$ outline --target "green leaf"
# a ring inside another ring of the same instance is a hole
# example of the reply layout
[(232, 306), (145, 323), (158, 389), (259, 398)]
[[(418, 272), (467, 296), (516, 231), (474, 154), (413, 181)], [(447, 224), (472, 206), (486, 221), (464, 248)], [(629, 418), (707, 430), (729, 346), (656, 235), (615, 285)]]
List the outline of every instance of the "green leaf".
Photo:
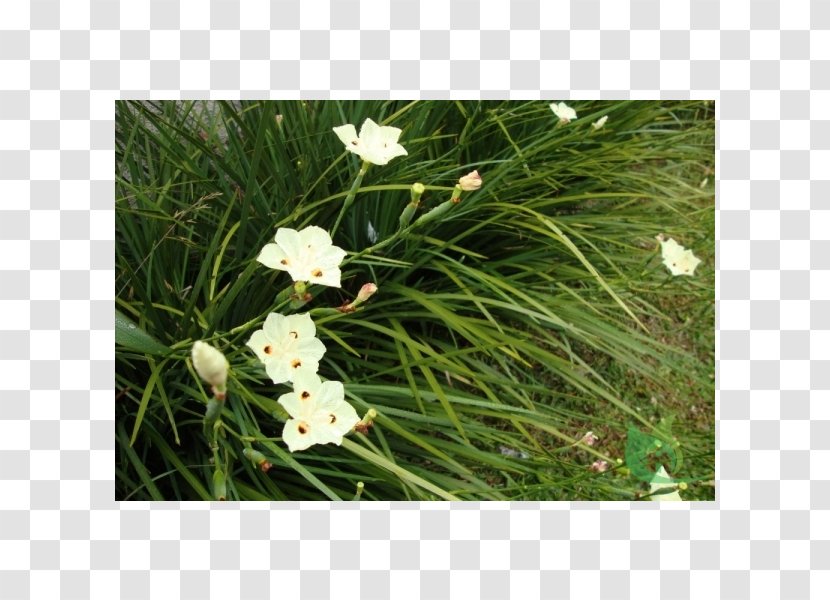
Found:
[(144, 354), (165, 355), (170, 353), (171, 349), (160, 342), (144, 330), (116, 308), (115, 313), (115, 338), (116, 344)]

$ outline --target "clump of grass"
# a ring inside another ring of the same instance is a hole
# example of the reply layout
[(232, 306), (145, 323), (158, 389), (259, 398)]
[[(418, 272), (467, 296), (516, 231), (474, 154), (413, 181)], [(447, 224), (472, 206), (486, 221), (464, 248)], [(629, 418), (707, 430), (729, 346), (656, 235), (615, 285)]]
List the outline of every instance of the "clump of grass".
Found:
[[(364, 102), (118, 103), (116, 118), (116, 303), (141, 339), (116, 348), (117, 429), (116, 484), (118, 499), (213, 499), (214, 472), (222, 470), (225, 498), (236, 500), (353, 499), (360, 485), (362, 499), (562, 499), (627, 500), (647, 488), (622, 467), (600, 474), (589, 469), (593, 461), (622, 459), (629, 425), (648, 433), (670, 414), (685, 462), (677, 476), (690, 479), (688, 498), (711, 499), (713, 474), (714, 188), (700, 184), (714, 166), (714, 107), (704, 102), (573, 102), (580, 118), (561, 126), (544, 102)], [(309, 309), (327, 349), (319, 374), (345, 383), (346, 398), (362, 415), (372, 408), (378, 413), (369, 432), (351, 434), (340, 447), (328, 445), (290, 454), (280, 439), (284, 414), (275, 400), (288, 389), (271, 383), (245, 344), (291, 279), (265, 268), (254, 260), (278, 227), (334, 226), (360, 164), (330, 130), (345, 123), (361, 124), (366, 117), (400, 128), (408, 155), (369, 169), (335, 234), (334, 243), (352, 253), (343, 269), (343, 288), (315, 289)], [(202, 339), (220, 347), (232, 365), (227, 400), (214, 430), (206, 431), (202, 420), (208, 398), (187, 360), (192, 342)], [(395, 236), (413, 182), (427, 186), (416, 219), (447, 199), (459, 177), (477, 168), (485, 182), (440, 218)], [(671, 277), (660, 263), (655, 235), (669, 234), (705, 260), (694, 277)], [(337, 312), (367, 282), (378, 283), (378, 295), (354, 314)], [(593, 448), (577, 442), (588, 429), (601, 435)], [(266, 471), (242, 453), (256, 451), (273, 466)], [(609, 122), (597, 132), (589, 124), (606, 114)], [(365, 249), (394, 237), (375, 252)]]

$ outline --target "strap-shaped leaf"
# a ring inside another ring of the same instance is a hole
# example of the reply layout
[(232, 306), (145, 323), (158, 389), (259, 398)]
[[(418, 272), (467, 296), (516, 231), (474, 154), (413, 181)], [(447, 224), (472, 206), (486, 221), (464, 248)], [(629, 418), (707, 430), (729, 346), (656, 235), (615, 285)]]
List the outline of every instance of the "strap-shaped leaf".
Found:
[(160, 342), (145, 331), (117, 309), (115, 311), (115, 338), (116, 344), (141, 353), (159, 355), (166, 355), (170, 353), (171, 349)]

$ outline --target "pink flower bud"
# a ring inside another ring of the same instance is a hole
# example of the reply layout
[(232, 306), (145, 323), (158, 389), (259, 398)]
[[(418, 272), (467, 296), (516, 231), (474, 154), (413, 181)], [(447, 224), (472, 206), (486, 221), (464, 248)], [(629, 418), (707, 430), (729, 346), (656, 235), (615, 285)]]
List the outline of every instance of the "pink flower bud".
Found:
[(357, 302), (364, 302), (377, 292), (378, 288), (374, 283), (365, 283), (361, 288), (357, 296)]
[(480, 188), (482, 184), (482, 179), (476, 170), (464, 176), (459, 179), (459, 183), (463, 191), (472, 191), (476, 190)]

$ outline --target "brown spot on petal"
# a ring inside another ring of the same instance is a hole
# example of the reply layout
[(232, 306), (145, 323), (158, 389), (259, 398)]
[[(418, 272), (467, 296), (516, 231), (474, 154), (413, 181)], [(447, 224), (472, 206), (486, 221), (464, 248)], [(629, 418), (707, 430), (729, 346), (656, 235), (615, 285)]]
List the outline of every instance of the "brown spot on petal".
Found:
[(304, 400), (309, 398), (310, 397), (310, 393), (307, 391), (303, 391), (300, 395), (301, 399), (303, 399)]
[(264, 353), (270, 355), (273, 351), (273, 349), (271, 345), (268, 345), (263, 348)]
[(308, 433), (308, 427), (306, 423), (303, 422), (298, 425), (298, 431), (300, 434), (304, 434)]
[(286, 259), (282, 259), (280, 262), (281, 265), (288, 265), (288, 260)]
[(357, 146), (358, 144), (359, 143), (355, 140), (354, 140), (350, 142), (352, 144), (350, 145)]
[(330, 423), (333, 424), (336, 422), (336, 417), (334, 414), (330, 414)]
[(312, 276), (317, 277), (322, 277), (323, 273), (320, 269), (314, 269), (311, 273)]
[(297, 339), (298, 337), (298, 333), (295, 331), (291, 331), (290, 330), (289, 335), (292, 339)]
[(299, 359), (293, 359), (290, 364), (291, 364), (292, 367), (296, 369), (296, 368), (300, 367), (302, 363), (301, 362)]

